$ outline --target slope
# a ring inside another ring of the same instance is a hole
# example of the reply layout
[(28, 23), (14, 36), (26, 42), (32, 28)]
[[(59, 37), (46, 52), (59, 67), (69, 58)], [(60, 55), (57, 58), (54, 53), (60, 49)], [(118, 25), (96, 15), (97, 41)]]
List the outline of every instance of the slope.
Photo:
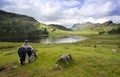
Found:
[(13, 13), (6, 12), (2, 10), (0, 10), (0, 34), (1, 38), (0, 36), (0, 41), (7, 41), (12, 39), (16, 40), (15, 39), (17, 40), (29, 38), (38, 38), (43, 34), (44, 34), (42, 30), (39, 29), (39, 25), (40, 23), (32, 17), (30, 17), (25, 15), (21, 15)]

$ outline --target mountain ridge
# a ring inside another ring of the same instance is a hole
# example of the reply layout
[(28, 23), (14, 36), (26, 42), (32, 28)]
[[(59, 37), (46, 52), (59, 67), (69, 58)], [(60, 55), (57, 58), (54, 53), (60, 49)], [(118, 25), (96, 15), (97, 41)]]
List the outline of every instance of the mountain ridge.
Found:
[(120, 25), (113, 22), (114, 21), (108, 20), (110, 21), (106, 21), (103, 23), (96, 23), (88, 22), (80, 24), (80, 23), (75, 24), (70, 28), (73, 30), (81, 30), (94, 27), (99, 26), (107, 26)]

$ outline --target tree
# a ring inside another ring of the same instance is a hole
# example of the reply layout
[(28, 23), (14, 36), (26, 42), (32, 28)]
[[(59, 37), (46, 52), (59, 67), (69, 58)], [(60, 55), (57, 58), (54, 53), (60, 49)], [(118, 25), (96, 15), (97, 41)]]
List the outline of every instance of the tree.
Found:
[(48, 35), (49, 33), (47, 29), (45, 27), (43, 30), (43, 34), (44, 34)]

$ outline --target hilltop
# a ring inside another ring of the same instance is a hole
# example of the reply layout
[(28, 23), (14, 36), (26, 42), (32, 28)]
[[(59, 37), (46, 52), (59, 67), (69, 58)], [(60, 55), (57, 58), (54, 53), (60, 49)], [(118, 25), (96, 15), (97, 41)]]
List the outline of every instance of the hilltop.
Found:
[(87, 23), (81, 23), (83, 24), (78, 23), (73, 25), (71, 28), (73, 30), (81, 30), (87, 28), (92, 25), (94, 24), (90, 22), (85, 22)]
[(111, 26), (115, 24), (116, 23), (112, 23), (114, 22), (110, 20), (111, 21), (107, 21), (101, 24), (101, 25), (106, 26)]
[(8, 12), (1, 10), (0, 11), (0, 23), (3, 24), (14, 24), (12, 23), (16, 24), (14, 23), (18, 24), (22, 23), (26, 24), (30, 23), (31, 24), (39, 24), (39, 22), (32, 17), (24, 15), (22, 15), (14, 13)]

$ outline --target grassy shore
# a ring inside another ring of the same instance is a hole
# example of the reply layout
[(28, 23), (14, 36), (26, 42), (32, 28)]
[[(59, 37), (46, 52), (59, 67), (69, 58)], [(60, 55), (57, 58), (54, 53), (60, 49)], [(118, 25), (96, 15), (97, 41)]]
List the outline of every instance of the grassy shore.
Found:
[[(3, 77), (119, 77), (120, 75), (120, 35), (82, 35), (84, 36), (89, 38), (89, 39), (82, 41), (74, 43), (55, 44), (47, 44), (31, 43), (31, 45), (38, 51), (36, 51), (38, 56), (35, 62), (21, 66), (18, 62), (18, 56), (17, 51), (19, 47), (20, 47), (22, 43), (16, 43), (0, 42), (0, 67), (5, 67), (7, 68), (1, 71), (0, 72), (0, 76)], [(69, 53), (71, 54), (73, 58), (73, 62), (68, 66), (70, 67), (65, 68), (62, 70), (54, 70), (54, 64), (60, 55), (65, 54), (65, 53)]]

